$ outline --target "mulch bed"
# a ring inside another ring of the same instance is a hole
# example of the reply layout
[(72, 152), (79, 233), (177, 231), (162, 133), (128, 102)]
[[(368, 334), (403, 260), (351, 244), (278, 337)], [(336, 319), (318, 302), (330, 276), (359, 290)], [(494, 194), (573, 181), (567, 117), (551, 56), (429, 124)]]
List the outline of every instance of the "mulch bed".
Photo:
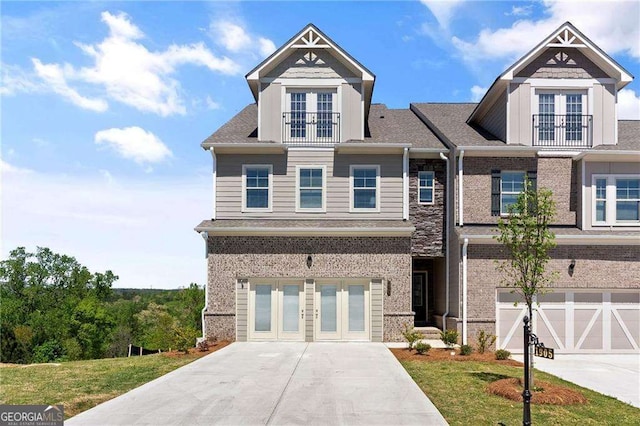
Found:
[(174, 358), (179, 358), (188, 355), (199, 357), (202, 357), (221, 349), (230, 344), (230, 341), (219, 341), (214, 343), (209, 343), (209, 347), (207, 351), (202, 351), (196, 348), (190, 348), (188, 354), (186, 354), (183, 352), (174, 350), (166, 352), (162, 352), (162, 355), (167, 357)]
[[(469, 355), (460, 355), (459, 349), (445, 349), (435, 348), (424, 354), (420, 355), (415, 350), (411, 351), (405, 348), (391, 348), (392, 353), (401, 361), (439, 362), (448, 361), (457, 361), (461, 362), (468, 361), (473, 361), (491, 363), (521, 367), (523, 364), (512, 359), (504, 360), (496, 360), (494, 353), (488, 351), (482, 354), (475, 352)], [(452, 352), (456, 353), (452, 357)]]
[[(532, 396), (531, 403), (536, 404), (564, 405), (581, 404), (587, 403), (587, 399), (579, 392), (562, 386), (556, 385), (546, 382), (535, 380), (535, 386), (541, 390), (536, 391), (532, 391)], [(495, 381), (487, 385), (487, 392), (496, 395), (515, 401), (522, 402), (522, 396), (523, 388), (522, 379), (518, 378), (508, 378)]]

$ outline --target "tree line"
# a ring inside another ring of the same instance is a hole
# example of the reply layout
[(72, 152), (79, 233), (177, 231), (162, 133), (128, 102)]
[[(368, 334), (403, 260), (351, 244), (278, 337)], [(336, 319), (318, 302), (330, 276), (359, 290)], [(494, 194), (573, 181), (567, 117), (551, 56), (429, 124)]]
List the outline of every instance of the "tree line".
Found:
[(71, 256), (55, 253), (47, 248), (38, 247), (34, 253), (27, 252), (23, 246), (11, 251), (8, 259), (0, 261), (0, 361), (8, 363), (27, 363), (76, 360), (126, 356), (129, 343), (151, 349), (165, 350), (172, 348), (184, 350), (195, 345), (195, 339), (201, 335), (201, 311), (204, 305), (204, 289), (193, 283), (182, 290), (113, 289), (112, 285), (119, 278), (112, 271), (92, 272)]

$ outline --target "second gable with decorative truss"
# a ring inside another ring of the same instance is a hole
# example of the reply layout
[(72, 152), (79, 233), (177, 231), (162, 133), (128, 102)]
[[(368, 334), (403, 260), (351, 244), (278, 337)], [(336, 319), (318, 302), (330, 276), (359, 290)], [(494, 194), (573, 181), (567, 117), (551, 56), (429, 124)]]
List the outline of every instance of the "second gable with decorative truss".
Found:
[(309, 24), (302, 30), (247, 75), (247, 81), (258, 104), (258, 141), (275, 142), (301, 146), (330, 146), (350, 140), (363, 140), (365, 136), (365, 125), (370, 105), (375, 76), (313, 25)]
[(617, 145), (617, 123), (616, 102), (617, 92), (632, 81), (633, 77), (571, 24), (567, 22), (498, 77), (469, 119), (469, 123), (480, 125), (508, 144), (514, 144), (538, 147), (542, 149), (584, 149), (602, 145)]

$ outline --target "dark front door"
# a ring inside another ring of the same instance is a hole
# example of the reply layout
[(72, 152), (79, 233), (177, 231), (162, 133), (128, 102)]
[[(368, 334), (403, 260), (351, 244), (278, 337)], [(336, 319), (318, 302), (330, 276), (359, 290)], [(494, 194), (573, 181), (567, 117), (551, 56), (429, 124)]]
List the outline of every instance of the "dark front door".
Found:
[(427, 322), (427, 276), (426, 272), (417, 272), (412, 274), (412, 309), (415, 313), (414, 321), (414, 325), (418, 327), (422, 326), (426, 326)]

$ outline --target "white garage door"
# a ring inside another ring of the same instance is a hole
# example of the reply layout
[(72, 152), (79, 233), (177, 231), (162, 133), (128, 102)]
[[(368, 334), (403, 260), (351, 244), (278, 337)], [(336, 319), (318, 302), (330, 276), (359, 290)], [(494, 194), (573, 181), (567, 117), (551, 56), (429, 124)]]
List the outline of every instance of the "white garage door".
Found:
[[(590, 292), (573, 290), (556, 290), (539, 298), (539, 306), (534, 304), (534, 314), (533, 331), (545, 346), (555, 348), (558, 353), (640, 353), (640, 291), (635, 290)], [(526, 313), (526, 304), (520, 303), (514, 307), (515, 300), (520, 300), (518, 295), (511, 294), (509, 290), (499, 289), (497, 296), (497, 315), (496, 319), (497, 345), (512, 352), (522, 352), (523, 338), (522, 320)]]

